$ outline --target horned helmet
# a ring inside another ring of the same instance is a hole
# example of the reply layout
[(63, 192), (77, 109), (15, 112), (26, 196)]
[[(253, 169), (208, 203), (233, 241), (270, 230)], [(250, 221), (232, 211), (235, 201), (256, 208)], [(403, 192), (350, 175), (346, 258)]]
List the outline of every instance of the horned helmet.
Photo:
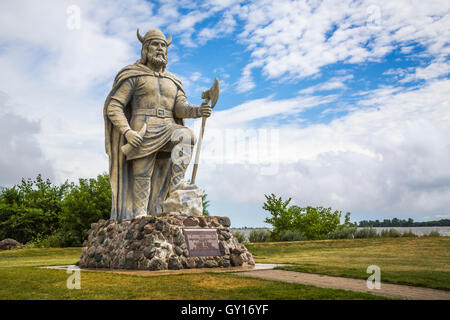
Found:
[(137, 30), (137, 37), (139, 40), (143, 45), (149, 41), (153, 39), (158, 39), (164, 41), (166, 44), (168, 48), (172, 42), (172, 37), (170, 34), (168, 39), (166, 41), (166, 38), (163, 33), (159, 29), (155, 28), (148, 31), (143, 37), (140, 35), (139, 28)]
[[(168, 39), (166, 40), (165, 36), (164, 35), (160, 30), (155, 28), (150, 30), (142, 37), (139, 31), (139, 29), (137, 29), (137, 36), (138, 40), (142, 43), (141, 56), (140, 63), (145, 64), (147, 63), (147, 59), (148, 45), (149, 41), (153, 39), (158, 39), (164, 41), (166, 44), (166, 53), (167, 51), (167, 47), (171, 44), (172, 40), (172, 36), (170, 34)], [(167, 55), (166, 58), (167, 60)]]

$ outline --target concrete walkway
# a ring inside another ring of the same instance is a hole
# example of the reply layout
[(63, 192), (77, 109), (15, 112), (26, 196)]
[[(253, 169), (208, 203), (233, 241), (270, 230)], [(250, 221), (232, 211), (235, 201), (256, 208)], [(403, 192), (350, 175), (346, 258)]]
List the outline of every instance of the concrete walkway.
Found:
[(319, 287), (364, 292), (396, 299), (419, 300), (450, 300), (450, 292), (446, 291), (412, 286), (382, 283), (380, 289), (368, 289), (366, 285), (366, 280), (354, 279), (341, 277), (327, 276), (323, 275), (282, 270), (254, 270), (242, 271), (234, 274), (246, 277), (250, 277), (262, 279), (288, 282), (314, 286)]

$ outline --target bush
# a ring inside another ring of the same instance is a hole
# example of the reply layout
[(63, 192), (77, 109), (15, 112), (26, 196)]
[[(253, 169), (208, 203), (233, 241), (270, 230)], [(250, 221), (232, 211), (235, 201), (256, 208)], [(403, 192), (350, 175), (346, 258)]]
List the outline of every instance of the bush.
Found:
[(275, 241), (300, 241), (305, 240), (307, 239), (305, 235), (299, 230), (285, 230), (280, 232), (274, 237), (277, 237), (272, 239)]
[(65, 239), (64, 234), (60, 233), (62, 232), (57, 232), (57, 233), (45, 236), (38, 234), (32, 241), (28, 242), (25, 246), (27, 248), (48, 248), (65, 247)]
[(433, 237), (439, 237), (442, 235), (437, 231), (431, 231), (428, 235), (424, 234), (424, 236)]
[(355, 235), (357, 231), (357, 227), (355, 226), (345, 226), (340, 228), (330, 233), (329, 236), (330, 239), (351, 239), (355, 238)]
[(403, 237), (417, 237), (417, 235), (413, 233), (411, 229), (408, 230), (410, 231), (403, 231), (402, 235), (400, 236)]
[(6, 204), (0, 204), (0, 239), (8, 238), (12, 238), (22, 243), (26, 243), (37, 237), (39, 234), (46, 235), (51, 234), (54, 230), (54, 220), (55, 218), (52, 213), (45, 212), (40, 209), (19, 207)]
[(262, 229), (258, 229), (256, 230), (252, 230), (249, 235), (249, 241), (252, 242), (265, 242), (270, 241), (271, 237), (271, 232), (268, 230)]
[(273, 239), (279, 239), (282, 232), (291, 231), (298, 231), (309, 240), (314, 240), (327, 239), (338, 230), (339, 227), (349, 227), (354, 225), (350, 221), (350, 213), (346, 213), (344, 224), (340, 225), (340, 220), (342, 212), (338, 211), (334, 211), (330, 208), (306, 206), (308, 207), (302, 207), (294, 205), (288, 208), (291, 197), (286, 201), (282, 201), (281, 197), (277, 198), (272, 194), (269, 196), (265, 195), (266, 201), (262, 208), (270, 212), (271, 217), (265, 219), (265, 222), (270, 224), (274, 227), (273, 232)]
[(240, 232), (232, 232), (233, 236), (237, 239), (239, 243), (247, 243), (248, 241), (248, 240), (244, 233)]
[(111, 211), (111, 192), (108, 174), (103, 174), (94, 179), (79, 179), (79, 185), (64, 183), (58, 186), (52, 184), (49, 179), (45, 180), (39, 174), (35, 180), (22, 180), (21, 184), (8, 188), (0, 188), (0, 238), (9, 237), (36, 247), (75, 246), (80, 246), (85, 238), (92, 222), (96, 222), (100, 219), (109, 219)]
[(397, 230), (393, 228), (389, 228), (391, 229), (383, 229), (381, 232), (381, 237), (400, 237), (401, 235), (401, 233)]
[(23, 243), (28, 242), (40, 235), (43, 237), (54, 233), (61, 228), (60, 217), (62, 210), (62, 200), (70, 186), (67, 182), (57, 186), (52, 184), (49, 179), (45, 180), (39, 174), (35, 180), (29, 179), (22, 179), (21, 184), (8, 188), (2, 188), (0, 192), (0, 238), (7, 236), (18, 240)]
[(210, 206), (209, 201), (208, 199), (207, 201), (207, 195), (203, 190), (202, 200), (202, 204), (203, 210), (202, 215), (204, 216), (208, 216), (210, 215), (208, 210), (206, 209)]
[(101, 219), (109, 220), (111, 212), (111, 191), (108, 174), (101, 174), (95, 179), (79, 179), (79, 185), (72, 185), (62, 204), (63, 209), (61, 219), (64, 246), (81, 246), (83, 242), (87, 237), (87, 233), (91, 224)]
[(354, 237), (357, 238), (373, 238), (378, 237), (378, 235), (376, 231), (376, 229), (369, 227), (371, 228), (364, 228), (357, 230)]

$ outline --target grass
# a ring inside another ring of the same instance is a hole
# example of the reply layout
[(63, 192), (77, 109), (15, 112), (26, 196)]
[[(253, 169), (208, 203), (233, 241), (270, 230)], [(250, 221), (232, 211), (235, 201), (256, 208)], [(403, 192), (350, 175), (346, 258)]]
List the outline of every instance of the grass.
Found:
[(378, 265), (381, 270), (381, 281), (385, 282), (414, 285), (446, 290), (450, 290), (450, 237), (421, 237), (419, 238), (386, 238), (310, 241), (258, 243), (246, 244), (247, 248), (257, 257), (256, 261), (262, 263), (280, 263), (291, 264), (295, 266), (279, 267), (281, 269), (304, 272), (316, 273), (356, 278), (366, 279), (370, 276), (366, 272), (368, 265)]
[(59, 248), (57, 249), (22, 249), (0, 252), (0, 299), (147, 299), (256, 299), (384, 299), (381, 297), (365, 293), (321, 288), (310, 286), (242, 277), (226, 273), (179, 274), (173, 275), (143, 276), (123, 274), (81, 271), (81, 290), (68, 290), (65, 285), (69, 275), (63, 270), (40, 269), (36, 266), (75, 264), (78, 260), (81, 252), (80, 248)]
[(80, 258), (81, 252), (81, 248), (35, 248), (31, 249), (23, 249), (0, 251), (0, 268), (9, 267), (24, 267), (45, 266), (68, 265), (75, 264)]

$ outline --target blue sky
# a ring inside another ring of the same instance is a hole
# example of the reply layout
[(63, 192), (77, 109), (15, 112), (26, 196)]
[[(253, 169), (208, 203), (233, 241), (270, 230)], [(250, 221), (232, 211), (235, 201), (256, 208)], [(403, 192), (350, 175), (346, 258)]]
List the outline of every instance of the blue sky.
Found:
[[(229, 216), (234, 226), (263, 226), (266, 214), (262, 209), (264, 194), (273, 193), (300, 205), (324, 206), (351, 212), (353, 220), (400, 217), (427, 220), (450, 217), (450, 84), (449, 75), (450, 3), (446, 1), (197, 1), (62, 1), (2, 1), (0, 5), (0, 130), (3, 154), (0, 158), (0, 185), (16, 184), (23, 177), (33, 177), (40, 172), (58, 182), (94, 176), (107, 170), (107, 158), (104, 152), (103, 102), (111, 87), (114, 76), (124, 66), (135, 62), (140, 57), (140, 45), (135, 34), (137, 27), (144, 33), (154, 26), (173, 36), (173, 43), (169, 48), (169, 70), (182, 78), (190, 103), (201, 104), (200, 93), (211, 85), (215, 76), (221, 81), (221, 96), (212, 116), (208, 119), (197, 182), (209, 194), (211, 214)], [(198, 134), (200, 121), (190, 120), (186, 123)]]

